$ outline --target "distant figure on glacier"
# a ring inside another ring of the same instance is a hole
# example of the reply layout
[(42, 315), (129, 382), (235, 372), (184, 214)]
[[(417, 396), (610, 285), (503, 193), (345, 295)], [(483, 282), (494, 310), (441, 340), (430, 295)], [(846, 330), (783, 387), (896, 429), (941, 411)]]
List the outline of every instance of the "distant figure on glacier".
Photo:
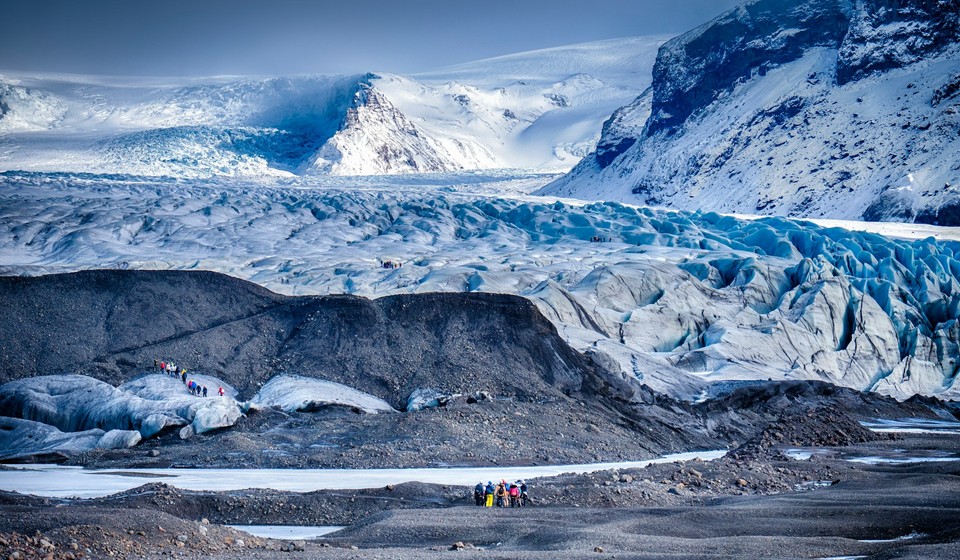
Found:
[(181, 373), (180, 378), (181, 376), (181, 381), (185, 384), (187, 384), (187, 377), (186, 370), (183, 370)]
[(207, 397), (208, 395), (208, 390), (206, 386), (204, 386), (203, 385), (202, 390), (203, 397)]
[(221, 386), (220, 386), (218, 392), (221, 397), (225, 395), (224, 388)]

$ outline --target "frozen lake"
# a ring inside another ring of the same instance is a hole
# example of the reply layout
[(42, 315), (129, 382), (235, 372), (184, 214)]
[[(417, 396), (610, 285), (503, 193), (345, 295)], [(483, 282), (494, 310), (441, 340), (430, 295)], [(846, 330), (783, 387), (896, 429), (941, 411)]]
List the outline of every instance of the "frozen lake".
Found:
[(56, 465), (24, 465), (0, 472), (0, 490), (50, 497), (74, 497), (87, 498), (100, 497), (131, 489), (152, 482), (162, 482), (185, 490), (224, 491), (258, 488), (303, 492), (327, 489), (348, 489), (375, 488), (412, 481), (427, 483), (473, 487), (477, 482), (502, 479), (517, 480), (560, 475), (564, 473), (582, 473), (613, 469), (642, 468), (650, 464), (696, 459), (714, 460), (726, 454), (725, 449), (674, 454), (646, 461), (517, 467), (418, 468), (414, 469), (151, 469), (94, 470)]

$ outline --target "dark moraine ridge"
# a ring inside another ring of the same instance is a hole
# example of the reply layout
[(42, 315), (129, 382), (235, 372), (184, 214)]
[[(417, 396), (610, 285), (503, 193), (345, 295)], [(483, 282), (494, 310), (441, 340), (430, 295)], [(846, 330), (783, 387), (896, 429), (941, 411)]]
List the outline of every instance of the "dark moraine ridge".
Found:
[(248, 399), (264, 381), (279, 373), (293, 373), (340, 382), (377, 395), (402, 410), (412, 389), (430, 387), (453, 393), (494, 389), (498, 395), (526, 400), (551, 399), (577, 392), (599, 366), (569, 347), (531, 302), (521, 297), (479, 293), (397, 295), (373, 300), (348, 295), (289, 297), (276, 294), (254, 284), (217, 273), (190, 271), (117, 271), (100, 270), (48, 276), (0, 278), (0, 298), (7, 313), (0, 326), (0, 383), (28, 376), (80, 372), (116, 385), (153, 367), (153, 359), (171, 359), (190, 370), (217, 375), (233, 385)]

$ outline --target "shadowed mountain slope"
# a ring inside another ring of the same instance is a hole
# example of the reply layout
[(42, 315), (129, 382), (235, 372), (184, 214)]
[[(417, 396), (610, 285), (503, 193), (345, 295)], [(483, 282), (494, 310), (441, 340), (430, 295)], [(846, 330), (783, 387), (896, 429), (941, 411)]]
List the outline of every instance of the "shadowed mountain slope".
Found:
[(4, 363), (0, 381), (41, 374), (84, 373), (115, 384), (153, 367), (153, 359), (172, 359), (189, 370), (214, 374), (233, 384), (247, 398), (264, 382), (278, 373), (296, 373), (336, 381), (375, 394), (402, 409), (411, 390), (432, 387), (449, 393), (487, 390), (524, 399), (548, 398), (580, 389), (583, 379), (595, 366), (560, 339), (556, 331), (530, 301), (519, 297), (493, 294), (425, 294), (394, 296), (373, 300), (353, 296), (283, 297), (248, 282), (209, 272), (89, 271), (33, 278), (0, 278), (0, 299), (4, 300), (8, 319), (0, 328), (0, 354)]

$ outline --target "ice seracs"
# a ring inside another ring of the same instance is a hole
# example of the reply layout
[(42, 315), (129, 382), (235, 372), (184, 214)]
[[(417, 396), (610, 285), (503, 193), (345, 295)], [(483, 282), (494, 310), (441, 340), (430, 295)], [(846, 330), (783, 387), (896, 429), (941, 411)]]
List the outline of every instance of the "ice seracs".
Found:
[[(67, 177), (8, 175), (0, 181), (17, 181), (17, 188), (0, 190), (0, 206), (7, 212), (0, 224), (0, 250), (9, 273), (33, 274), (99, 266), (197, 268), (220, 270), (289, 294), (354, 294), (374, 297), (396, 293), (478, 291), (518, 294), (531, 299), (573, 347), (612, 359), (623, 380), (686, 399), (697, 399), (709, 383), (757, 379), (819, 379), (862, 390), (874, 390), (905, 399), (916, 393), (955, 399), (960, 307), (960, 247), (953, 241), (896, 238), (778, 218), (745, 220), (713, 213), (665, 211), (613, 203), (571, 204), (545, 199), (514, 200), (445, 192), (338, 191), (306, 189), (166, 186), (122, 179), (98, 179), (95, 185)], [(378, 261), (387, 257), (403, 263), (402, 268), (383, 268)], [(60, 224), (57, 229), (44, 228), (32, 215)], [(950, 231), (918, 229), (945, 235)], [(224, 234), (235, 241), (221, 244)]]

